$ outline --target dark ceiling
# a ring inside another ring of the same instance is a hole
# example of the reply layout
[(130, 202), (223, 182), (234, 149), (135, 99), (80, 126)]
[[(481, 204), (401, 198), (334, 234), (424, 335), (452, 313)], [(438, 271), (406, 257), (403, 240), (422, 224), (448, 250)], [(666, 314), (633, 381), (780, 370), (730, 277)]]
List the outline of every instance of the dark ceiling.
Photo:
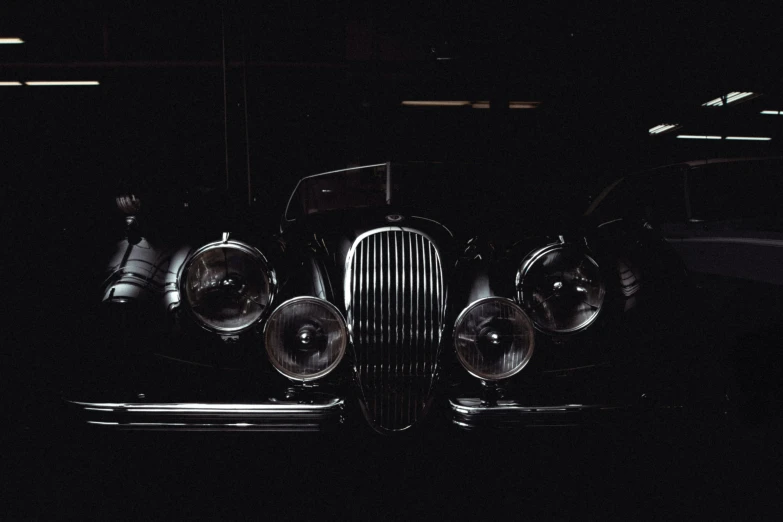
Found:
[[(96, 80), (99, 87), (0, 87), (5, 162), (13, 172), (25, 173), (17, 189), (40, 191), (41, 182), (53, 191), (103, 197), (128, 185), (159, 188), (225, 187), (245, 199), (249, 171), (255, 196), (279, 199), (300, 175), (365, 162), (392, 160), (429, 160), (485, 163), (518, 179), (521, 187), (581, 193), (622, 172), (692, 158), (780, 154), (782, 117), (759, 114), (763, 110), (782, 110), (783, 63), (778, 52), (783, 30), (773, 4), (613, 2), (579, 5), (511, 2), (504, 8), (454, 2), (394, 7), (382, 3), (345, 0), (263, 3), (229, 0), (222, 2), (4, 2), (0, 16), (0, 37), (22, 37), (24, 45), (0, 45), (0, 81)], [(402, 100), (491, 101), (491, 110), (466, 107), (405, 107)], [(772, 137), (770, 141), (678, 140), (681, 133)], [(705, 108), (702, 103), (732, 91), (763, 94), (725, 107)], [(661, 123), (680, 123), (678, 131), (652, 136), (647, 130)], [(508, 101), (540, 101), (537, 109), (508, 110)]]

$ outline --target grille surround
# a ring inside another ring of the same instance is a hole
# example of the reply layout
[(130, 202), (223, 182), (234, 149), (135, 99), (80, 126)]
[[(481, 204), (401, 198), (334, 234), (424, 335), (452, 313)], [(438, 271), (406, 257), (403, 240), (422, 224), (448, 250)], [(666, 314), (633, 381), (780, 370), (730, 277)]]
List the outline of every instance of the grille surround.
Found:
[(446, 288), (440, 251), (431, 237), (417, 229), (395, 226), (371, 229), (359, 235), (353, 243), (346, 257), (344, 291), (346, 307), (346, 323), (355, 358), (355, 370), (364, 395), (365, 405), (372, 420), (386, 429), (405, 429), (418, 419), (426, 406), (442, 342), (446, 304)]

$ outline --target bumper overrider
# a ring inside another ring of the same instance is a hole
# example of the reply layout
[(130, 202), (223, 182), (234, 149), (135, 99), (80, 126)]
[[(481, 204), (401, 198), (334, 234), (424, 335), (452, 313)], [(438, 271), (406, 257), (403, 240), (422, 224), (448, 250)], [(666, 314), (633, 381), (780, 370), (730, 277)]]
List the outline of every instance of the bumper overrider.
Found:
[(208, 431), (258, 431), (309, 432), (333, 429), (344, 422), (344, 399), (336, 397), (309, 400), (305, 403), (294, 401), (273, 401), (254, 403), (121, 403), (66, 401), (77, 413), (80, 418), (88, 424), (123, 430)]

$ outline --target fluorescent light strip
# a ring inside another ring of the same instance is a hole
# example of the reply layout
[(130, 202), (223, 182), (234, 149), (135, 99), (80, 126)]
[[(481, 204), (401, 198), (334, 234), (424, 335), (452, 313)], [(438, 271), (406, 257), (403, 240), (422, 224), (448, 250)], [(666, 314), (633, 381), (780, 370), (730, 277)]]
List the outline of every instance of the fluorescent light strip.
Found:
[(701, 135), (678, 135), (677, 138), (684, 139), (696, 139), (715, 140), (719, 140), (723, 139), (719, 136)]
[(760, 112), (762, 113), (760, 114), (771, 115), (783, 115), (783, 111), (765, 110)]
[(728, 136), (724, 139), (729, 140), (733, 140), (756, 141), (769, 141), (772, 139), (769, 137), (754, 137), (732, 136)]
[(0, 38), (0, 44), (21, 44), (25, 42), (20, 38)]
[(22, 86), (22, 83), (17, 81), (0, 81), (0, 86)]
[(29, 81), (24, 83), (28, 86), (92, 86), (99, 85), (99, 81)]
[[(734, 91), (729, 93), (725, 96), (726, 100), (725, 105), (753, 95), (753, 92), (740, 92)], [(720, 106), (724, 105), (722, 97), (719, 97), (702, 104), (702, 106)]]
[[(490, 108), (490, 101), (477, 101), (473, 102), (469, 101), (443, 100), (404, 100), (401, 104), (405, 106), (434, 107), (445, 107), (470, 106), (477, 109), (486, 109)], [(530, 101), (511, 101), (509, 104), (509, 109), (536, 109), (540, 104), (540, 102)]]
[(748, 97), (753, 95), (755, 93), (749, 92), (742, 92), (744, 93), (740, 93), (736, 96), (731, 99), (732, 102), (741, 99)]
[(673, 129), (679, 127), (679, 124), (661, 124), (657, 126), (649, 129), (649, 134), (659, 134)]
[(540, 102), (534, 101), (509, 101), (509, 109), (533, 109), (537, 108), (540, 104)]
[(471, 102), (467, 101), (412, 101), (403, 101), (401, 105), (408, 106), (465, 106), (470, 105)]

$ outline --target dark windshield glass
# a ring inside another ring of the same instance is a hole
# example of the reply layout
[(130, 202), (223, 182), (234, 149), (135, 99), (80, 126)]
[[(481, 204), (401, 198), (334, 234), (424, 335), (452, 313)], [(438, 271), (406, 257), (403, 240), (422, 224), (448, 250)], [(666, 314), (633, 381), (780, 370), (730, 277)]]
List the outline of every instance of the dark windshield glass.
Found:
[[(300, 216), (336, 210), (386, 205), (390, 201), (396, 205), (427, 209), (433, 212), (444, 206), (451, 209), (475, 202), (494, 185), (488, 182), (488, 169), (474, 165), (448, 165), (433, 163), (396, 163), (389, 166), (391, 183), (387, 188), (387, 164), (359, 167), (304, 178), (298, 185), (292, 197), (286, 216), (290, 220)], [(482, 184), (475, 181), (482, 180)]]
[(693, 168), (688, 174), (692, 218), (710, 221), (780, 216), (781, 199), (783, 192), (783, 163), (779, 160), (760, 160), (710, 164)]
[(300, 216), (333, 210), (366, 207), (384, 205), (387, 199), (387, 168), (386, 164), (355, 168), (312, 176), (301, 180), (291, 198), (285, 219), (292, 220)]
[(477, 227), (487, 231), (487, 223), (494, 230), (504, 226), (514, 227), (521, 223), (528, 225), (535, 222), (559, 219), (571, 211), (569, 199), (563, 195), (567, 188), (540, 183), (534, 171), (521, 168), (505, 172), (485, 163), (433, 162), (402, 162), (390, 164), (390, 190), (387, 198), (386, 164), (335, 172), (304, 178), (292, 196), (285, 218), (290, 221), (303, 216), (331, 211), (391, 205), (406, 212), (452, 224), (456, 227)]

